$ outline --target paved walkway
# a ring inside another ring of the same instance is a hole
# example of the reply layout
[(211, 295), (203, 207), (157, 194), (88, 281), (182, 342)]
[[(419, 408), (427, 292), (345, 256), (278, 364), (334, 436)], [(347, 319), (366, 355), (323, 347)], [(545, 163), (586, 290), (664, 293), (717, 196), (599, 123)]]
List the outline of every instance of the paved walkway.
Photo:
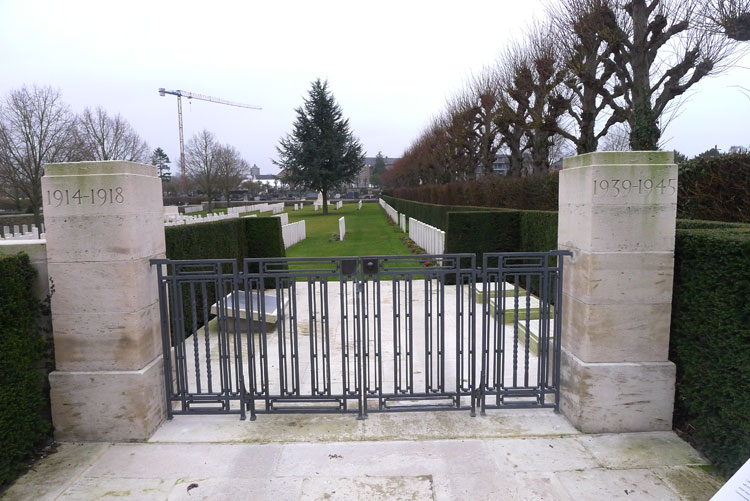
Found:
[(562, 416), (547, 410), (496, 410), (472, 419), (467, 412), (437, 412), (374, 414), (360, 422), (353, 415), (260, 415), (256, 421), (241, 421), (235, 416), (179, 416), (163, 425), (147, 443), (62, 443), (58, 452), (39, 462), (6, 493), (7, 499), (250, 499), (254, 500), (339, 499), (410, 499), (611, 500), (706, 500), (720, 487), (720, 480), (704, 471), (705, 459), (672, 432), (590, 435), (579, 434)]

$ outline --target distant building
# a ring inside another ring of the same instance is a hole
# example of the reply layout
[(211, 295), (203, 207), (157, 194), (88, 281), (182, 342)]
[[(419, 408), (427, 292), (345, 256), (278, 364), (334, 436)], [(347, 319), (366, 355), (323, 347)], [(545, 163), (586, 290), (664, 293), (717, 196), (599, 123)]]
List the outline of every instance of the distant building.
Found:
[(272, 174), (259, 174), (255, 179), (255, 181), (267, 186), (278, 187), (280, 183), (279, 176)]
[[(350, 184), (352, 188), (368, 188), (372, 185), (371, 180), (373, 170), (377, 157), (365, 157), (364, 164), (359, 173), (354, 183)], [(400, 158), (395, 158), (383, 157), (383, 159), (387, 170)]]
[(256, 164), (252, 164), (254, 165), (250, 168), (250, 173), (251, 179), (256, 180), (261, 175), (260, 173), (260, 169)]
[[(510, 158), (507, 154), (496, 153), (496, 159), (492, 165), (492, 174), (494, 175), (507, 176), (510, 169)], [(478, 165), (475, 169), (475, 176), (477, 180), (484, 176), (482, 165)]]
[(743, 146), (731, 146), (729, 150), (730, 155), (731, 154), (741, 154), (748, 153), (748, 148)]

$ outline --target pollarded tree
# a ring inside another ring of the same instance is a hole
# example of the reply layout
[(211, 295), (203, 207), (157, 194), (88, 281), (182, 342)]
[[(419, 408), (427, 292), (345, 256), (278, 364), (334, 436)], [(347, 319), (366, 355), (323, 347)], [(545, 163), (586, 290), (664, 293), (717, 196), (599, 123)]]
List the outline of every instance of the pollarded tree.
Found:
[(280, 140), (277, 147), (278, 159), (272, 162), (284, 170), (291, 185), (323, 192), (323, 213), (327, 214), (328, 191), (344, 183), (351, 182), (356, 176), (364, 164), (364, 156), (361, 144), (351, 131), (348, 119), (343, 118), (342, 109), (328, 89), (328, 82), (317, 79), (312, 85), (304, 104), (295, 110), (297, 117), (293, 125), (293, 131)]
[(567, 114), (570, 119), (567, 124), (558, 124), (556, 132), (573, 143), (578, 154), (597, 151), (599, 140), (608, 135), (610, 128), (627, 120), (621, 110), (611, 110), (604, 98), (605, 94), (610, 100), (622, 97), (622, 87), (613, 85), (614, 66), (608, 63), (613, 50), (617, 50), (617, 37), (606, 29), (610, 16), (614, 15), (613, 0), (565, 0), (549, 5), (548, 14), (553, 26), (552, 35), (559, 52), (559, 57), (568, 72), (563, 82), (570, 92), (570, 98), (567, 102)]
[[(661, 118), (682, 94), (705, 77), (720, 72), (736, 47), (737, 41), (724, 32), (708, 29), (706, 25), (714, 12), (712, 3), (707, 0), (631, 0), (623, 3), (613, 2), (613, 11), (607, 14), (602, 29), (610, 36), (611, 54), (606, 64), (614, 70), (615, 88), (621, 91), (623, 99), (617, 99), (605, 92), (601, 95), (609, 107), (626, 118), (630, 131), (630, 145), (633, 150), (658, 150), (662, 130)], [(744, 19), (742, 12), (732, 14), (737, 19)], [(748, 9), (740, 2), (735, 2), (739, 9)]]

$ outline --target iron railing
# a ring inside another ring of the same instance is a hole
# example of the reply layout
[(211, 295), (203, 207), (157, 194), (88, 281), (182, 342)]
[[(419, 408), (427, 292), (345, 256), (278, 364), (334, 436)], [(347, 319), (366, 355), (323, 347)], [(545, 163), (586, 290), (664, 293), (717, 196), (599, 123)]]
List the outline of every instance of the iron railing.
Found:
[(499, 407), (554, 407), (558, 406), (561, 309), (562, 250), (547, 253), (485, 254), (481, 269), (476, 267), (474, 254), (306, 258), (279, 258), (187, 261), (156, 259), (151, 261), (158, 269), (159, 292), (166, 393), (169, 414), (235, 413), (253, 418), (259, 413), (308, 412), (356, 412), (362, 419), (372, 412), (430, 409), (471, 410)]

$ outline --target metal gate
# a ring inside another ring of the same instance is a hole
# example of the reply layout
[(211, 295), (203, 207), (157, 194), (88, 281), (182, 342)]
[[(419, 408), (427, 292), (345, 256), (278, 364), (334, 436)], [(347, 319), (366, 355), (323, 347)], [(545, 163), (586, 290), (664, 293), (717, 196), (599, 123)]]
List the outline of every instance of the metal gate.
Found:
[(558, 406), (562, 260), (563, 251), (528, 254), (485, 254), (482, 269), (477, 269), (474, 254), (309, 258), (280, 258), (188, 261), (160, 259), (150, 261), (158, 268), (159, 291), (166, 394), (170, 419), (175, 414), (247, 414), (291, 412), (355, 412), (362, 419), (370, 412), (433, 409), (455, 410), (512, 406)]

